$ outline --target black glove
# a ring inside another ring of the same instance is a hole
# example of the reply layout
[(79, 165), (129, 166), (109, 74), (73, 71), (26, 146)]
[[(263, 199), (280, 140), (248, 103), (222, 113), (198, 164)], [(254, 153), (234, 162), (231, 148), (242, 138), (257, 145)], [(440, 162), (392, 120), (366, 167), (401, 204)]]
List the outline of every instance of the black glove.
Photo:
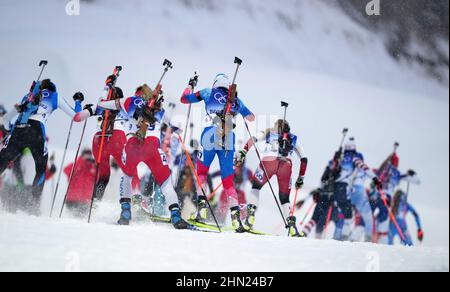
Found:
[(22, 104), (17, 104), (15, 105), (15, 109), (16, 109), (18, 113), (22, 113), (26, 111), (28, 106), (28, 103), (26, 102)]
[(84, 97), (83, 93), (79, 92), (78, 92), (74, 94), (73, 99), (75, 102), (78, 101), (81, 103), (84, 101)]
[(299, 177), (296, 182), (295, 186), (297, 190), (298, 190), (302, 188), (304, 184), (304, 178), (300, 176)]
[(374, 186), (376, 187), (376, 189), (382, 188), (382, 184), (378, 177), (374, 177), (372, 181)]
[(51, 174), (55, 174), (57, 171), (57, 167), (53, 164), (52, 164), (49, 170), (49, 171)]
[(83, 110), (88, 110), (90, 114), (90, 116), (93, 116), (95, 113), (93, 107), (95, 106), (92, 104), (88, 104), (84, 106)]
[(315, 203), (321, 202), (320, 201), (321, 191), (319, 190), (314, 190), (311, 194)]
[(198, 82), (198, 76), (196, 76), (192, 77), (189, 81), (189, 85), (193, 88), (195, 88), (197, 86)]
[(409, 175), (407, 176), (412, 176), (410, 177), (416, 176), (417, 173), (413, 170), (408, 170), (407, 174)]
[(105, 83), (106, 83), (107, 86), (112, 86), (114, 85), (117, 78), (115, 75), (110, 75), (107, 79)]

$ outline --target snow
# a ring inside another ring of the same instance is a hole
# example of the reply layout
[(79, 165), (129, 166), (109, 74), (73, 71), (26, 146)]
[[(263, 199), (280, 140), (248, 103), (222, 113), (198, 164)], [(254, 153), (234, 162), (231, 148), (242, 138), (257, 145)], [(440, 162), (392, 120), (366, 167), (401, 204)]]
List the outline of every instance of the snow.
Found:
[[(258, 127), (252, 125), (252, 132), (267, 128), (269, 122), (282, 114), (279, 104), (281, 98), (290, 103), (288, 117), (310, 160), (305, 190), (316, 187), (324, 167), (338, 146), (342, 127), (349, 127), (370, 167), (378, 167), (391, 151), (394, 141), (400, 141), (401, 170), (416, 169), (423, 184), (411, 187), (410, 200), (422, 216), (425, 234), (424, 247), (407, 249), (309, 240), (294, 241), (284, 238), (255, 238), (245, 234), (239, 241), (231, 234), (217, 235), (177, 232), (158, 226), (134, 226), (129, 229), (112, 226), (118, 215), (118, 205), (114, 205), (90, 226), (71, 220), (55, 220), (0, 214), (0, 245), (12, 251), (0, 255), (0, 269), (36, 270), (40, 269), (64, 270), (67, 253), (73, 250), (80, 253), (83, 270), (124, 270), (128, 268), (139, 270), (176, 269), (176, 263), (163, 258), (186, 252), (176, 248), (177, 239), (195, 250), (198, 246), (215, 247), (219, 252), (236, 245), (253, 256), (252, 261), (239, 261), (242, 269), (321, 270), (333, 269), (350, 270), (365, 270), (365, 255), (372, 250), (378, 251), (383, 260), (382, 270), (448, 270), (449, 230), (449, 118), (448, 79), (443, 85), (425, 76), (416, 68), (394, 62), (385, 51), (383, 40), (357, 25), (325, 1), (309, 0), (293, 1), (250, 0), (246, 1), (130, 0), (98, 0), (91, 3), (81, 2), (81, 15), (69, 17), (64, 13), (67, 1), (47, 0), (37, 1), (27, 0), (2, 0), (0, 4), (0, 101), (10, 109), (24, 93), (37, 73), (37, 61), (45, 57), (50, 63), (45, 75), (55, 81), (62, 96), (69, 100), (74, 92), (83, 90), (89, 102), (95, 102), (102, 89), (102, 82), (116, 64), (125, 67), (118, 83), (128, 95), (142, 82), (153, 84), (159, 78), (163, 58), (171, 59), (175, 66), (165, 80), (164, 87), (168, 101), (176, 101), (194, 70), (200, 73), (199, 87), (208, 87), (217, 72), (232, 74), (235, 54), (245, 60), (238, 79), (240, 94), (252, 110), (258, 114)], [(49, 119), (50, 152), (56, 152), (59, 166), (70, 120), (62, 113), (57, 113)], [(280, 220), (271, 194), (266, 190), (262, 195), (257, 228), (269, 232), (276, 232)], [(231, 268), (227, 254), (218, 252), (218, 258), (224, 265), (216, 265), (202, 258), (189, 257), (196, 265), (179, 266), (184, 270)], [(76, 125), (67, 155), (71, 160), (75, 153), (82, 126)], [(48, 183), (43, 200), (43, 213), (48, 214), (52, 192)], [(175, 124), (184, 124), (186, 107), (179, 105), (174, 117)], [(95, 121), (90, 121), (84, 142), (85, 147), (90, 145), (95, 127)], [(193, 120), (196, 126), (202, 124), (201, 106), (194, 106)], [(66, 185), (64, 177), (56, 204), (60, 206)], [(130, 263), (119, 256), (121, 250), (127, 250), (133, 259)], [(280, 251), (280, 258), (268, 258), (267, 250)], [(256, 168), (256, 157), (253, 153), (249, 155), (249, 167)], [(241, 123), (238, 138), (244, 141), (248, 138)], [(196, 127), (194, 137), (200, 136), (200, 127)], [(157, 253), (146, 247), (153, 243)], [(238, 256), (245, 258), (246, 254), (236, 251)], [(321, 256), (329, 250), (332, 256)], [(216, 11), (219, 4), (224, 13)], [(31, 234), (19, 234), (21, 229)], [(95, 260), (97, 252), (102, 261)]]
[(420, 247), (410, 248), (379, 246), (370, 244), (348, 243), (279, 237), (268, 237), (245, 234), (241, 235), (227, 233), (217, 234), (187, 231), (176, 231), (164, 225), (135, 225), (128, 227), (121, 227), (108, 223), (89, 224), (75, 220), (57, 220), (45, 218), (32, 218), (21, 215), (0, 215), (0, 248), (4, 251), (0, 255), (0, 271), (173, 271), (185, 272), (200, 271), (232, 272), (317, 271), (425, 271), (444, 272), (449, 270), (449, 255), (446, 249)]

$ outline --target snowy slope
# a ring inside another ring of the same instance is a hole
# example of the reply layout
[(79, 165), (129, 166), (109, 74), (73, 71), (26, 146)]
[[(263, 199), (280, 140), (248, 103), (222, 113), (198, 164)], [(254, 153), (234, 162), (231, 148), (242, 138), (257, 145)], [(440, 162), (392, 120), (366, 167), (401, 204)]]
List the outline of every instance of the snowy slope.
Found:
[[(46, 75), (53, 78), (63, 96), (69, 100), (74, 91), (82, 90), (93, 103), (99, 94), (103, 80), (115, 65), (123, 65), (125, 69), (118, 84), (129, 94), (142, 82), (154, 83), (160, 75), (162, 59), (170, 58), (176, 66), (165, 81), (166, 96), (172, 101), (176, 101), (190, 75), (196, 70), (201, 74), (199, 87), (209, 86), (216, 72), (233, 73), (232, 59), (237, 54), (245, 61), (239, 77), (239, 91), (253, 111), (259, 115), (258, 130), (268, 126), (266, 121), (280, 116), (279, 102), (281, 98), (291, 103), (289, 115), (294, 131), (298, 133), (311, 161), (306, 183), (310, 189), (316, 186), (323, 168), (337, 146), (341, 129), (349, 126), (370, 166), (377, 167), (388, 154), (394, 141), (401, 142), (400, 154), (402, 169), (415, 168), (424, 183), (412, 189), (411, 200), (422, 214), (426, 236), (425, 245), (446, 247), (448, 260), (449, 232), (449, 183), (448, 88), (420, 74), (418, 70), (395, 62), (385, 52), (383, 41), (362, 28), (326, 2), (314, 0), (294, 1), (251, 0), (247, 1), (131, 0), (98, 0), (91, 3), (82, 3), (80, 16), (69, 17), (65, 13), (66, 1), (52, 0), (30, 1), (1, 0), (0, 5), (0, 101), (10, 108), (25, 91), (36, 74), (34, 67), (39, 59), (46, 58), (51, 62)], [(73, 234), (60, 235), (76, 238), (85, 235), (82, 225), (72, 221), (60, 223), (35, 218), (5, 216), (12, 224), (6, 231), (6, 224), (0, 220), (1, 236), (23, 226), (28, 219), (31, 225), (42, 223), (56, 234), (66, 226), (74, 229)], [(61, 156), (69, 121), (62, 113), (58, 113), (49, 120), (50, 147)], [(265, 192), (262, 201), (260, 228), (269, 231), (276, 229), (279, 220), (270, 194)], [(186, 108), (178, 105), (176, 123), (184, 124)], [(91, 233), (117, 230), (111, 226), (90, 226)], [(89, 145), (96, 122), (91, 120), (85, 144)], [(195, 107), (194, 123), (201, 124), (200, 107)], [(348, 246), (334, 243), (319, 243), (306, 241), (306, 245)], [(48, 185), (43, 209), (48, 210), (50, 194)], [(74, 155), (77, 142), (75, 138), (70, 145), (70, 158)], [(134, 226), (151, 238), (152, 229)], [(117, 218), (117, 207), (108, 215), (111, 223)], [(252, 168), (256, 167), (256, 158), (252, 153), (249, 163)], [(74, 130), (74, 138), (79, 137), (81, 126)], [(169, 230), (153, 235), (158, 240)], [(271, 245), (271, 238), (265, 250), (279, 248)], [(79, 246), (76, 242), (68, 240), (63, 244)], [(390, 249), (379, 247), (381, 251), (389, 253)], [(240, 124), (242, 140), (246, 139)], [(200, 128), (196, 128), (195, 136), (199, 136)], [(216, 9), (221, 6), (223, 14)]]
[(162, 225), (120, 227), (105, 223), (89, 224), (71, 220), (58, 221), (42, 218), (33, 218), (22, 216), (0, 215), (0, 248), (5, 251), (0, 254), (0, 271), (179, 271), (256, 272), (287, 271), (293, 272), (308, 271), (437, 271), (444, 272), (449, 270), (449, 255), (446, 249), (386, 247), (369, 244), (355, 244), (280, 237), (265, 237), (249, 235), (223, 234), (215, 234), (187, 231), (177, 231)]

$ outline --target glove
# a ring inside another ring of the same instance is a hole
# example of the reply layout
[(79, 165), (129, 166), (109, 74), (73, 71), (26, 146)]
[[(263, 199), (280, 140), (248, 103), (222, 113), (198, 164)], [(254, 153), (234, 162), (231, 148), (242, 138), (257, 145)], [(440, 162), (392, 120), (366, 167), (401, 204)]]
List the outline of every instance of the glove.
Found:
[(416, 176), (417, 173), (413, 170), (408, 170), (407, 175), (412, 177)]
[(297, 190), (299, 190), (303, 187), (304, 183), (304, 178), (301, 176), (300, 175), (296, 182), (295, 186)]
[(420, 230), (419, 228), (418, 233), (418, 239), (421, 243), (423, 241), (424, 237), (424, 233), (421, 228)]
[(57, 171), (57, 167), (53, 164), (52, 164), (49, 170), (49, 171), (51, 174), (55, 174)]
[(197, 85), (198, 83), (198, 76), (196, 76), (192, 77), (189, 81), (189, 87), (190, 85), (193, 90)]
[(83, 110), (88, 110), (90, 114), (90, 116), (94, 116), (96, 109), (94, 109), (94, 105), (92, 104), (88, 104), (84, 106)]
[(242, 166), (240, 165), (244, 164), (245, 160), (246, 160), (246, 156), (248, 152), (244, 150), (242, 150), (238, 152), (236, 159), (236, 166)]
[(73, 99), (75, 102), (78, 101), (81, 103), (84, 101), (84, 97), (83, 93), (79, 92), (78, 92), (74, 94)]
[(377, 188), (375, 189), (379, 189), (382, 188), (382, 184), (378, 177), (374, 177), (372, 183), (373, 181), (373, 185)]
[(319, 190), (314, 190), (311, 194), (315, 203), (319, 203), (320, 201), (321, 191)]
[(112, 75), (108, 76), (108, 77), (105, 83), (108, 86), (112, 86), (114, 85), (117, 78), (115, 75)]
[(19, 104), (21, 105), (17, 104), (16, 103), (15, 108), (18, 113), (22, 113), (26, 111), (27, 107), (27, 103), (22, 103), (24, 104)]

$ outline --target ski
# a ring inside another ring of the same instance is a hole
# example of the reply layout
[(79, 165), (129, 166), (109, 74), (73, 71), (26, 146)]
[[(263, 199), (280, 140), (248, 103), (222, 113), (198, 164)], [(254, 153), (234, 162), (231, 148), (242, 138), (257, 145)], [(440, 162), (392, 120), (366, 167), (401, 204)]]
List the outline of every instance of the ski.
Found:
[[(142, 214), (151, 221), (155, 223), (172, 224), (170, 218), (154, 215), (151, 214), (150, 210), (149, 210), (137, 202), (135, 201), (134, 208)], [(193, 226), (197, 228), (192, 231), (198, 231), (214, 233), (220, 233), (219, 229), (216, 225), (197, 221), (191, 219), (186, 221)], [(251, 229), (247, 229), (245, 233), (264, 236), (273, 236), (273, 235), (258, 231)], [(231, 232), (235, 230), (231, 227), (220, 227), (224, 231)]]
[[(194, 220), (189, 220), (188, 223), (201, 228), (206, 228), (212, 230), (218, 230), (216, 226), (208, 223), (196, 221)], [(252, 229), (246, 228), (245, 233), (264, 236), (273, 236), (273, 235), (262, 232)], [(234, 232), (235, 230), (231, 227), (230, 227), (225, 226), (221, 227), (223, 231)]]

